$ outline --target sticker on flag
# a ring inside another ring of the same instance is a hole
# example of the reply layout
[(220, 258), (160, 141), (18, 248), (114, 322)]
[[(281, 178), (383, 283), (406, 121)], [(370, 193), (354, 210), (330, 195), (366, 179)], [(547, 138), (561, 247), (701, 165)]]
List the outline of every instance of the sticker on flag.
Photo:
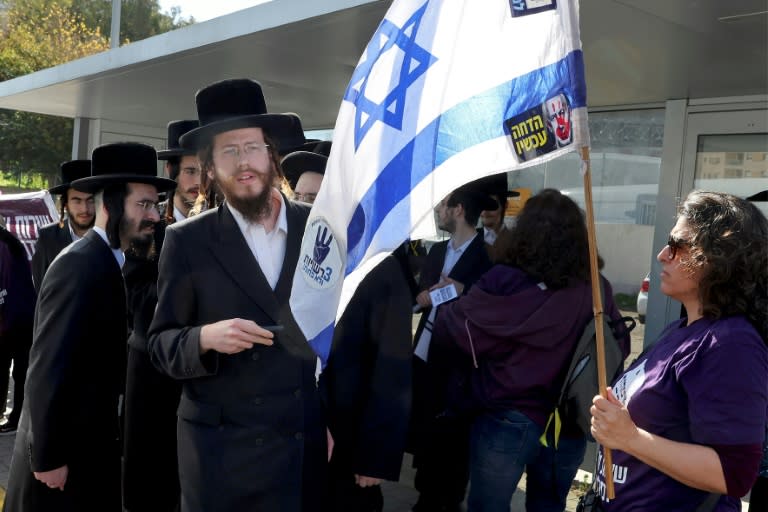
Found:
[(421, 238), (434, 233), (433, 207), (457, 187), (479, 178), (535, 165), (588, 145), (584, 68), (578, 29), (578, 4), (577, 0), (394, 1), (365, 49), (345, 91), (334, 130), (334, 140), (323, 183), (310, 214), (291, 296), (291, 308), (295, 319), (324, 365), (328, 358), (335, 324), (359, 283), (374, 266), (407, 239)]
[(556, 0), (509, 0), (510, 8), (511, 6), (512, 16), (516, 17), (520, 16), (524, 16), (537, 13), (542, 11), (556, 9)]

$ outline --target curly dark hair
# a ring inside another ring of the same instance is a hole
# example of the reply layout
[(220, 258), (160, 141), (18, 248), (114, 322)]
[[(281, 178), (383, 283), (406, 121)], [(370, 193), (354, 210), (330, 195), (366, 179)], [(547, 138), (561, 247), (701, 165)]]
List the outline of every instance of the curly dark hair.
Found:
[(700, 270), (699, 293), (703, 315), (714, 319), (736, 315), (744, 315), (756, 329), (766, 344), (768, 344), (768, 220), (756, 206), (748, 201), (726, 193), (695, 190), (689, 194), (679, 209), (679, 217), (685, 219), (690, 236), (689, 256), (681, 263), (692, 271), (696, 269)]
[(544, 282), (549, 288), (559, 289), (590, 280), (589, 251), (587, 229), (582, 211), (573, 200), (554, 189), (544, 189), (527, 201), (512, 230), (497, 239), (494, 253), (495, 262), (519, 268), (529, 275)]

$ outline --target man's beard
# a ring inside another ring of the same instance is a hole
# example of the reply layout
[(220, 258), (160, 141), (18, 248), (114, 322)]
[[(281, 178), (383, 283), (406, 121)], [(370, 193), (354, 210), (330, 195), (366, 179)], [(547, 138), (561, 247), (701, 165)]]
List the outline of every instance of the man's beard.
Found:
[(76, 217), (70, 214), (69, 213), (68, 218), (71, 225), (76, 229), (84, 231), (89, 229), (94, 226), (95, 217), (96, 216), (92, 217), (90, 222), (86, 224), (83, 224), (77, 221)]
[(272, 185), (276, 177), (276, 173), (271, 169), (267, 176), (255, 171), (252, 171), (256, 179), (262, 180), (263, 188), (262, 192), (255, 196), (242, 198), (237, 196), (234, 189), (238, 185), (231, 185), (230, 182), (236, 182), (237, 175), (231, 177), (230, 180), (217, 180), (217, 184), (224, 195), (227, 202), (241, 214), (248, 222), (255, 223), (270, 215), (272, 209), (271, 196)]
[(154, 229), (151, 233), (143, 234), (140, 232), (147, 227), (152, 227), (156, 229), (155, 223), (151, 221), (145, 220), (140, 221), (136, 234), (128, 236), (131, 225), (131, 221), (123, 216), (120, 222), (120, 228), (121, 238), (129, 236), (129, 247), (127, 252), (137, 257), (148, 259), (153, 258), (155, 252), (154, 235)]

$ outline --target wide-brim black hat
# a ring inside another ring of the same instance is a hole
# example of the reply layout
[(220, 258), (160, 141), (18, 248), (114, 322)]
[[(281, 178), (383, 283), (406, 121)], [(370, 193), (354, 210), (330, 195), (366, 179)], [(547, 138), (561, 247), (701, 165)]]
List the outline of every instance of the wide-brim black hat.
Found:
[(62, 183), (49, 189), (50, 194), (65, 194), (70, 187), (71, 182), (91, 175), (91, 161), (86, 159), (63, 162), (60, 167)]
[(95, 148), (92, 153), (91, 163), (92, 175), (72, 182), (71, 187), (93, 194), (108, 185), (119, 183), (143, 183), (155, 186), (158, 192), (167, 191), (176, 187), (175, 181), (157, 176), (157, 158), (155, 149), (150, 145), (134, 142), (122, 142), (106, 144)]
[(289, 182), (292, 189), (295, 189), (297, 183), (300, 176), (306, 172), (313, 172), (324, 175), (328, 159), (326, 156), (308, 151), (298, 151), (289, 154), (281, 161), (281, 167), (286, 178)]
[(478, 179), (473, 183), (475, 183), (490, 195), (510, 198), (520, 196), (519, 192), (508, 189), (507, 173), (501, 173)]
[(186, 133), (193, 129), (198, 128), (200, 124), (197, 120), (176, 120), (169, 123), (167, 127), (167, 149), (163, 150), (157, 151), (157, 156), (158, 160), (167, 160), (174, 157), (189, 155), (193, 155), (196, 153), (195, 149), (182, 148), (179, 143), (179, 138)]
[(200, 126), (181, 136), (179, 141), (182, 148), (196, 150), (210, 138), (217, 134), (236, 129), (258, 127), (264, 129), (273, 140), (280, 146), (284, 139), (296, 130), (297, 116), (268, 113), (261, 85), (256, 81), (248, 79), (231, 79), (217, 82), (198, 91), (195, 98)]

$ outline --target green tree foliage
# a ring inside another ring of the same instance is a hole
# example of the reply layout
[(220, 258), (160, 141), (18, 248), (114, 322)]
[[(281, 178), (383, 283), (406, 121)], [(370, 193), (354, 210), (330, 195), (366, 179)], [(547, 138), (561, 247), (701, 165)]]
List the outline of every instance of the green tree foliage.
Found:
[[(173, 7), (170, 14), (160, 12), (160, 6), (158, 0), (122, 0), (121, 21), (121, 29), (120, 34), (121, 44), (137, 41), (194, 23), (194, 18), (182, 18), (180, 7)], [(111, 30), (112, 0), (69, 0), (73, 11), (81, 15), (87, 26), (100, 29), (101, 33), (109, 37)]]
[[(109, 35), (111, 19), (111, 0), (10, 0), (4, 2), (6, 10), (0, 10), (0, 81), (4, 81), (109, 49)], [(54, 184), (59, 172), (59, 164), (70, 158), (73, 119), (0, 109), (0, 172), (19, 183), (30, 182), (30, 175), (44, 175), (50, 184)], [(161, 13), (157, 0), (123, 0), (121, 19), (121, 38), (124, 43), (141, 39), (193, 23), (194, 18), (182, 19), (178, 7), (169, 15)]]

